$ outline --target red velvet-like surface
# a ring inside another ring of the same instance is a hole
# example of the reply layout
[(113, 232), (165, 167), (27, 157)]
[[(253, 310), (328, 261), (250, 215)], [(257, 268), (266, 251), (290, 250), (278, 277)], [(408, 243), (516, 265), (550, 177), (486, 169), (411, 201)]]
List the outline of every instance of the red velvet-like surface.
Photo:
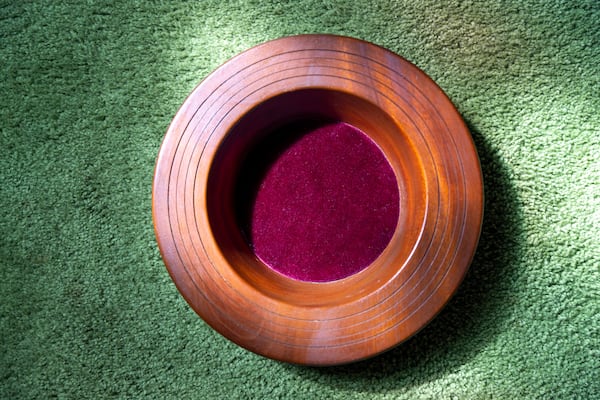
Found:
[[(338, 122), (303, 126), (293, 133), (294, 140), (283, 145), (261, 161), (264, 165), (253, 189), (253, 199), (247, 218), (247, 235), (255, 254), (269, 267), (289, 277), (306, 281), (321, 282), (342, 279), (360, 271), (376, 259), (389, 242), (397, 224), (399, 212), (399, 195), (394, 172), (377, 145), (360, 130), (345, 123)], [(275, 134), (283, 136), (287, 133), (284, 128)]]

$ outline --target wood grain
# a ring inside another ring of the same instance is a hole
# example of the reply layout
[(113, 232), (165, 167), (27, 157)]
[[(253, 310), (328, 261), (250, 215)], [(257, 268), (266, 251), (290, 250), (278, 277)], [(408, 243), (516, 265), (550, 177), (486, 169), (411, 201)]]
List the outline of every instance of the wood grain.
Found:
[[(306, 35), (283, 38), (259, 45), (235, 57), (213, 72), (190, 94), (174, 118), (166, 134), (157, 159), (153, 189), (153, 215), (156, 235), (164, 262), (179, 291), (197, 313), (218, 332), (243, 347), (270, 358), (305, 365), (334, 365), (365, 359), (392, 348), (421, 330), (444, 307), (463, 279), (474, 254), (481, 229), (483, 209), (483, 184), (477, 153), (466, 126), (450, 100), (426, 74), (402, 58), (378, 46), (352, 38), (327, 35)], [(346, 279), (320, 283), (293, 280), (261, 264), (242, 235), (236, 216), (234, 195), (237, 173), (247, 152), (275, 127), (312, 117), (346, 122), (362, 130), (378, 144), (395, 172), (400, 196), (400, 213), (396, 230), (387, 248), (369, 267)]]

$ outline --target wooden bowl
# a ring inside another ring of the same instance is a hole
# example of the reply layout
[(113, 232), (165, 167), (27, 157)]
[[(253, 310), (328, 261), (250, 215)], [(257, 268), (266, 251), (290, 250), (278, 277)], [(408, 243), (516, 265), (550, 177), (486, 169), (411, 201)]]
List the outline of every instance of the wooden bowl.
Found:
[[(192, 308), (213, 328), (237, 344), (266, 357), (305, 365), (333, 365), (362, 360), (390, 349), (418, 332), (443, 308), (462, 281), (474, 254), (482, 226), (483, 188), (481, 171), (473, 141), (460, 115), (442, 90), (423, 72), (403, 58), (375, 45), (351, 38), (328, 35), (300, 35), (267, 42), (236, 56), (208, 76), (187, 98), (169, 127), (158, 155), (153, 186), (153, 218), (160, 251), (173, 281)], [(239, 205), (245, 201), (238, 190), (240, 175), (248, 166), (243, 162), (280, 127), (313, 121), (343, 122), (365, 133), (381, 151), (394, 175), (398, 199), (396, 218), (388, 241), (372, 262), (347, 276), (318, 282), (292, 278), (277, 271), (257, 256), (240, 223)]]

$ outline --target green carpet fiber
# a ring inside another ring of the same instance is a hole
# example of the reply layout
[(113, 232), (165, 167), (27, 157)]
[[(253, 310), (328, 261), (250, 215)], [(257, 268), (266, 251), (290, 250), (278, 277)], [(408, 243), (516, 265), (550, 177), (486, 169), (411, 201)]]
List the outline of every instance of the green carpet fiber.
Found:
[[(600, 398), (600, 3), (596, 1), (316, 1), (1, 1), (0, 6), (0, 211), (0, 398), (179, 398), (468, 399)], [(296, 33), (339, 33), (371, 41), (403, 55), (430, 75), (449, 95), (469, 125), (480, 153), (486, 188), (486, 213), (480, 245), (468, 276), (445, 310), (418, 335), (386, 354), (367, 361), (335, 368), (306, 368), (271, 361), (237, 347), (209, 328), (185, 303), (167, 274), (155, 243), (151, 216), (151, 186), (155, 158), (167, 125), (188, 93), (212, 70), (237, 53), (263, 41)]]

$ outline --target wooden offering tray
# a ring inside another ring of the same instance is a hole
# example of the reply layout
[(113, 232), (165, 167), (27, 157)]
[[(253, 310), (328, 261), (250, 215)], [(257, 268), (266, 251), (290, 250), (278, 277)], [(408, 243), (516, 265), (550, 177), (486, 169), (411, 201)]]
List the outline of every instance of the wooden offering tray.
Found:
[(390, 349), (418, 332), (444, 307), (461, 282), (474, 255), (481, 228), (483, 209), (483, 182), (476, 150), (462, 118), (442, 90), (423, 72), (403, 58), (375, 45), (352, 38), (327, 35), (300, 35), (267, 42), (236, 56), (208, 76), (187, 98), (170, 125), (159, 152), (153, 185), (153, 216), (158, 243), (168, 271), (185, 300), (210, 326), (237, 344), (266, 357), (305, 365), (333, 365), (361, 360)]

